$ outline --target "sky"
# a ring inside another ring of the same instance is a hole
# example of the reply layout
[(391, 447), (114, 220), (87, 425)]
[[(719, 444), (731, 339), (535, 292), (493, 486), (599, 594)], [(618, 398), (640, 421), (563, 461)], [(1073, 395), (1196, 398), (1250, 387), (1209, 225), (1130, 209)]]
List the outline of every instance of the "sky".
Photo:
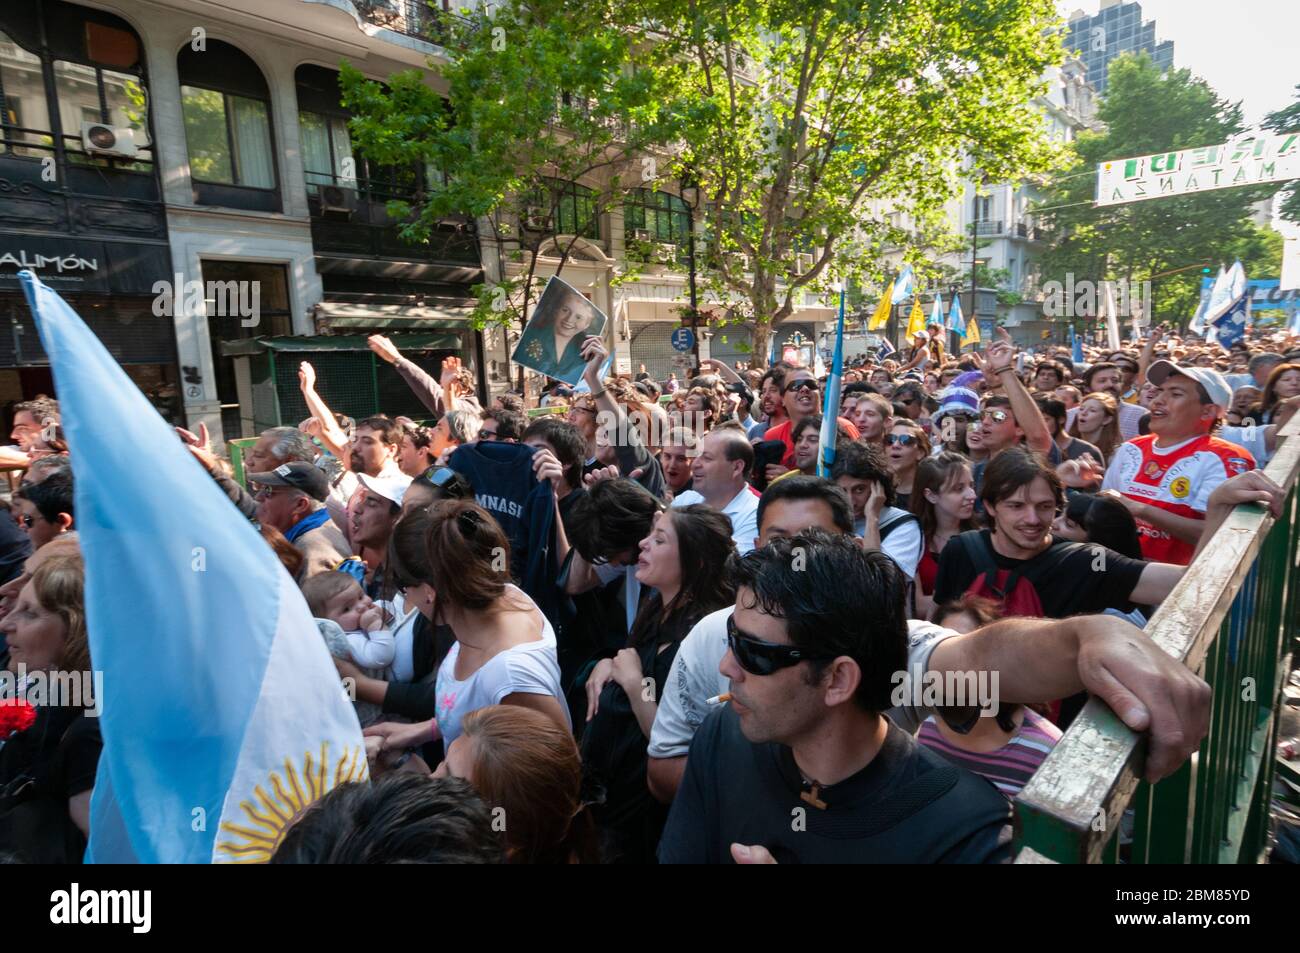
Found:
[[(1292, 101), (1300, 78), (1300, 3), (1295, 0), (1139, 0), (1144, 21), (1155, 20), (1157, 41), (1174, 40), (1174, 65), (1202, 76), (1225, 100), (1242, 101), (1244, 119), (1249, 126)], [(1058, 0), (1058, 7), (1066, 18), (1076, 9), (1091, 15), (1099, 11), (1100, 0)]]

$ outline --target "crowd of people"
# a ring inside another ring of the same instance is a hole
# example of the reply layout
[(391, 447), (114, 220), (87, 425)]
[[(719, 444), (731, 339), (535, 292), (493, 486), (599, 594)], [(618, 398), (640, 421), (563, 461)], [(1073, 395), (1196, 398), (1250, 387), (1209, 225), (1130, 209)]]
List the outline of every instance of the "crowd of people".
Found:
[[(1018, 349), (1004, 333), (984, 350), (948, 355), (938, 327), (890, 359), (849, 361), (836, 407), (825, 407), (826, 379), (811, 368), (780, 362), (755, 371), (706, 360), (691, 379), (600, 375), (609, 355), (601, 337), (580, 340), (581, 385), (549, 384), (535, 400), (504, 392), (484, 407), (459, 359), (445, 358), (436, 378), (380, 334), (369, 345), (419, 395), (429, 419), (340, 416), (321, 398), (309, 363), (298, 376), (309, 419), (262, 432), (242, 459), (243, 482), (202, 430), (177, 432), (201, 469), (231, 500), (230, 519), (253, 521), (299, 587), (363, 726), (372, 780), (339, 785), (292, 822), (274, 855), (274, 863), (408, 862), (561, 863), (999, 862), (1009, 859), (1012, 800), (1093, 694), (1149, 737), (1148, 778), (1164, 777), (1191, 756), (1208, 730), (1210, 688), (1144, 637), (1142, 630), (1230, 510), (1245, 501), (1278, 507), (1282, 492), (1261, 471), (1300, 400), (1300, 338), (1256, 330), (1230, 350), (1158, 329), (1118, 350)], [(92, 697), (72, 705), (27, 697), (34, 672), (91, 670), (71, 470), (53, 399), (16, 405), (12, 438), (0, 461), (24, 471), (0, 530), (0, 618), (5, 668), (18, 677), (0, 722), (0, 857), (75, 862), (84, 848), (100, 743)], [(991, 674), (979, 697), (924, 699), (906, 688), (908, 675)], [(834, 413), (837, 442), (829, 472), (818, 473), (825, 412)]]

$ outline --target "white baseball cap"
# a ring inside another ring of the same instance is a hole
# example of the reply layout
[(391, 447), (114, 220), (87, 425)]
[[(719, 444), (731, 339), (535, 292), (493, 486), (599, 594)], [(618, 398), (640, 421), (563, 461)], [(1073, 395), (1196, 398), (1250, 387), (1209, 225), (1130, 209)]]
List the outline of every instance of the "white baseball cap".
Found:
[(373, 477), (364, 474), (357, 474), (361, 485), (369, 491), (387, 499), (394, 504), (400, 507), (406, 490), (412, 482), (412, 478), (403, 474)]
[(1211, 402), (1226, 411), (1230, 407), (1232, 400), (1232, 391), (1226, 380), (1218, 371), (1208, 368), (1182, 365), (1166, 360), (1158, 360), (1151, 364), (1147, 371), (1146, 380), (1156, 386), (1161, 386), (1170, 375), (1178, 375), (1187, 377), (1197, 382), (1209, 397)]

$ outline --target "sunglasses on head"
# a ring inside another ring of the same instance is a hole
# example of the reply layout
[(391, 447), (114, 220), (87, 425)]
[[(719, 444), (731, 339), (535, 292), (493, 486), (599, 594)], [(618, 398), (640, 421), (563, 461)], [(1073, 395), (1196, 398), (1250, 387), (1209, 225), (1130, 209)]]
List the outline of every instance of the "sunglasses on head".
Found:
[(917, 438), (912, 434), (890, 434), (885, 437), (885, 444), (888, 446), (897, 445), (906, 447), (911, 446), (917, 442)]
[(981, 414), (981, 420), (990, 420), (996, 424), (1001, 424), (1008, 420), (1010, 416), (1007, 412), (999, 409), (986, 409)]
[(773, 643), (761, 640), (738, 629), (732, 616), (727, 619), (727, 639), (729, 647), (742, 669), (751, 674), (759, 676), (768, 676), (782, 669), (794, 666), (804, 661), (829, 661), (833, 656), (815, 655), (791, 645)]
[(799, 379), (787, 385), (784, 390), (784, 393), (799, 390), (818, 390), (818, 383), (812, 379)]

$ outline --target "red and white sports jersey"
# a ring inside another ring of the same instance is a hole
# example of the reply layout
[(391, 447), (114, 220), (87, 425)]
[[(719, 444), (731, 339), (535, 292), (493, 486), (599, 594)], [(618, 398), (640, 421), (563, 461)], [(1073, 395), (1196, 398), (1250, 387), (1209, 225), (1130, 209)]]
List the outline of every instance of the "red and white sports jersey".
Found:
[[(1117, 448), (1107, 469), (1102, 489), (1115, 489), (1125, 496), (1187, 518), (1204, 519), (1210, 493), (1228, 478), (1255, 468), (1255, 461), (1248, 451), (1237, 445), (1206, 434), (1167, 449), (1155, 447), (1156, 435), (1148, 434), (1129, 441)], [(1143, 557), (1149, 560), (1184, 565), (1190, 563), (1195, 546), (1179, 539), (1139, 518), (1137, 522)]]

